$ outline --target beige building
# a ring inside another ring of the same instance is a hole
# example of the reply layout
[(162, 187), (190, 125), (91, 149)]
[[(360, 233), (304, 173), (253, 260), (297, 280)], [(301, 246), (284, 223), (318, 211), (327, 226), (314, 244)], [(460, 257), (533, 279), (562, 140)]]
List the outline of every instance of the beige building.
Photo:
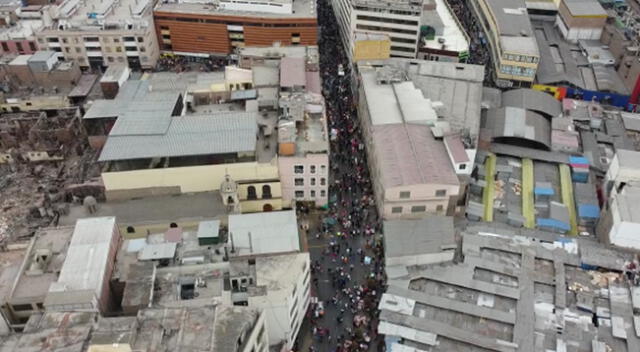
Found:
[(556, 25), (566, 40), (576, 43), (579, 40), (598, 40), (601, 38), (603, 29), (607, 20), (607, 13), (597, 0), (562, 0), (559, 6), (559, 11), (556, 21)]
[(527, 87), (533, 83), (536, 73), (540, 56), (538, 48), (524, 0), (480, 0), (470, 2), (478, 17), (487, 39), (493, 64), (493, 78), (498, 86), (502, 87), (521, 86)]
[(283, 202), (276, 158), (275, 136), (265, 135), (262, 123), (276, 123), (276, 112), (268, 113), (266, 117), (259, 114), (252, 81), (251, 71), (230, 67), (224, 72), (205, 74), (195, 72), (179, 75), (171, 73), (157, 73), (144, 80), (131, 80), (123, 84), (114, 100), (96, 100), (83, 117), (91, 143), (100, 139), (105, 140), (98, 160), (107, 164), (102, 174), (107, 200), (119, 200), (156, 195), (165, 195), (201, 192), (220, 192), (224, 205), (234, 212), (250, 212), (282, 209)]
[(62, 53), (66, 59), (74, 60), (82, 67), (100, 68), (114, 64), (126, 64), (135, 69), (147, 69), (154, 68), (159, 57), (159, 50), (152, 17), (152, 10), (153, 2), (149, 0), (126, 0), (122, 1), (108, 0), (103, 1), (93, 0), (86, 1), (74, 0), (66, 0), (56, 5), (52, 5), (53, 18), (36, 35), (38, 45), (41, 50), (54, 50)]

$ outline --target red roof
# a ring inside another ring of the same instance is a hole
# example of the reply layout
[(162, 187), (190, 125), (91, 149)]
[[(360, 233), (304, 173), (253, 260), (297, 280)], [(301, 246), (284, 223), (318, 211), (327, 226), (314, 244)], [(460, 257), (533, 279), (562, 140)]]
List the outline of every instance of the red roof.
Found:
[(459, 136), (456, 135), (444, 136), (444, 142), (452, 158), (456, 164), (469, 162), (469, 159), (462, 142)]

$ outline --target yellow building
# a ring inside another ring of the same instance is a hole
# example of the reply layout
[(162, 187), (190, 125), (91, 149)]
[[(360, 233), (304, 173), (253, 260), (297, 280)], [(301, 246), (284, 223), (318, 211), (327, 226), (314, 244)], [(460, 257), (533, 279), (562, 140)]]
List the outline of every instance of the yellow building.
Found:
[(390, 58), (390, 52), (391, 42), (388, 34), (357, 31), (355, 34), (355, 40), (353, 56), (354, 62), (362, 60), (382, 60)]
[(499, 87), (521, 86), (528, 87), (534, 82), (539, 60), (539, 52), (524, 0), (478, 0), (470, 2), (480, 21), (486, 36), (493, 64), (493, 79)]

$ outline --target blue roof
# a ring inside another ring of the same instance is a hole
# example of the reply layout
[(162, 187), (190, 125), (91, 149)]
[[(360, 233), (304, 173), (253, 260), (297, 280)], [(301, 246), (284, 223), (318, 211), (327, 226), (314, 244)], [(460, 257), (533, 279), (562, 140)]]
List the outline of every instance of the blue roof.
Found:
[(579, 217), (586, 218), (595, 218), (595, 219), (599, 218), (600, 210), (599, 206), (591, 204), (582, 204), (578, 206), (578, 213)]
[(534, 194), (537, 195), (554, 195), (554, 190), (551, 188), (547, 188), (538, 187), (534, 188)]
[(588, 165), (590, 164), (587, 158), (580, 156), (570, 156), (569, 159), (569, 163), (572, 164), (584, 164)]
[(555, 228), (566, 231), (570, 231), (570, 226), (569, 224), (555, 219), (545, 218), (538, 218), (536, 222), (539, 227)]

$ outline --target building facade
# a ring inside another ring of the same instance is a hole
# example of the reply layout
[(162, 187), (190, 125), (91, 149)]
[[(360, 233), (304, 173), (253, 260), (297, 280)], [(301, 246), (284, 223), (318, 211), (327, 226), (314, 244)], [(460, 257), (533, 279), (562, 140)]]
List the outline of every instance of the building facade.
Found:
[(471, 2), (472, 7), (476, 14), (487, 38), (493, 65), (492, 70), (492, 76), (496, 84), (501, 87), (521, 86), (526, 87), (533, 83), (540, 58), (538, 47), (532, 28), (525, 4), (523, 0), (512, 1), (506, 0), (480, 0)]
[(317, 20), (315, 12), (315, 3), (309, 0), (293, 0), (263, 1), (248, 4), (238, 1), (213, 1), (208, 3), (160, 2), (153, 11), (158, 41), (161, 51), (178, 55), (200, 56), (219, 55), (224, 56), (234, 53), (234, 49), (249, 46), (271, 46), (278, 42), (284, 45), (317, 45)]
[(580, 40), (599, 40), (602, 35), (603, 29), (606, 23), (608, 15), (597, 0), (563, 0), (560, 4), (558, 14), (556, 18), (556, 24), (565, 39), (574, 43)]
[(81, 2), (77, 0), (66, 0), (58, 5), (53, 5), (55, 14), (50, 24), (45, 25), (36, 35), (39, 48), (43, 50), (51, 50), (61, 52), (66, 59), (76, 61), (81, 67), (88, 68), (102, 69), (107, 66), (116, 64), (121, 65), (125, 64), (134, 69), (147, 69), (154, 68), (159, 57), (159, 50), (152, 17), (152, 2), (148, 0), (137, 1), (133, 0), (117, 2), (112, 0), (99, 2), (95, 1)]

